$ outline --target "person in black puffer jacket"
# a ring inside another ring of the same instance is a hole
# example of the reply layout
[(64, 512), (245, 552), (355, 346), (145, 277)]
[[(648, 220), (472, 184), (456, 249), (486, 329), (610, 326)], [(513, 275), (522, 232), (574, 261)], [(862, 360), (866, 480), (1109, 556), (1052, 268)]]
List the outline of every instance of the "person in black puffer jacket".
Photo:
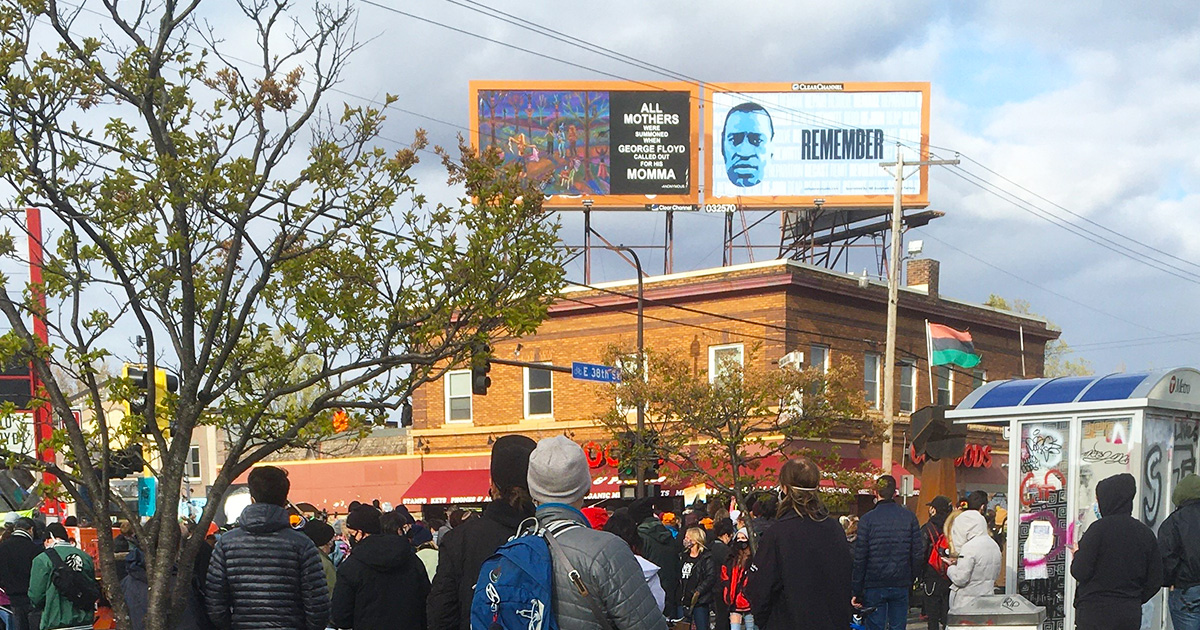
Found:
[(349, 514), (345, 525), (353, 546), (351, 554), (339, 567), (331, 607), (331, 622), (335, 627), (359, 630), (377, 630), (396, 628), (400, 623), (405, 629), (426, 630), (425, 604), (429, 591), (429, 583), (424, 566), (405, 536), (381, 535), (380, 512), (372, 506), (364, 505)]
[(1172, 502), (1178, 507), (1166, 520), (1159, 529), (1158, 538), (1164, 569), (1164, 585), (1172, 588), (1167, 599), (1175, 630), (1200, 630), (1200, 478), (1195, 474), (1189, 474), (1180, 480), (1172, 494)]
[(1156, 537), (1150, 528), (1132, 516), (1133, 504), (1137, 489), (1136, 479), (1127, 472), (1103, 479), (1096, 485), (1096, 496), (1101, 518), (1089, 526), (1080, 541), (1071, 561), (1071, 574), (1079, 582), (1075, 592), (1076, 624), (1077, 630), (1136, 630), (1141, 627), (1141, 607), (1160, 590), (1163, 575), (1162, 562)]
[(207, 612), (215, 625), (223, 630), (258, 630), (264, 628), (287, 630), (325, 630), (329, 615), (329, 594), (318, 551), (310, 539), (301, 532), (290, 528), (285, 507), (290, 486), (286, 471), (277, 467), (266, 466), (253, 469), (247, 479), (253, 503), (245, 508), (238, 520), (240, 526), (222, 536), (214, 548), (205, 587)]
[(426, 605), (429, 630), (470, 630), (470, 609), (474, 589), (482, 563), (514, 535), (522, 521), (534, 515), (534, 506), (528, 492), (527, 476), (529, 457), (537, 444), (531, 439), (521, 435), (506, 435), (496, 440), (492, 450), (490, 469), (492, 501), (487, 504), (481, 518), (469, 519), (447, 533), (439, 544), (438, 564)]
[(916, 573), (925, 559), (921, 557), (922, 543), (919, 525), (915, 515), (894, 501), (896, 493), (896, 481), (892, 475), (883, 475), (876, 481), (875, 490), (878, 500), (875, 507), (860, 518), (854, 552), (852, 587), (855, 599), (860, 603), (876, 610), (865, 620), (868, 630), (881, 630), (889, 624), (893, 630), (904, 630), (906, 625), (910, 591)]

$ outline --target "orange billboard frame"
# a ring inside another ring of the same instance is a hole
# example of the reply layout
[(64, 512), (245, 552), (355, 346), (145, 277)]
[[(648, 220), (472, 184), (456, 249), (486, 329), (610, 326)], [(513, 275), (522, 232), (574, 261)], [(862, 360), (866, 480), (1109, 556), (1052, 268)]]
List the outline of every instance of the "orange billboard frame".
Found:
[[(894, 183), (885, 191), (870, 194), (820, 193), (810, 194), (757, 194), (717, 195), (718, 187), (731, 192), (730, 186), (747, 186), (734, 182), (734, 174), (717, 171), (714, 164), (723, 156), (723, 138), (717, 138), (716, 126), (725, 124), (724, 117), (718, 122), (717, 94), (743, 94), (745, 101), (755, 101), (754, 95), (833, 94), (920, 93), (919, 155), (906, 152), (906, 160), (913, 161), (929, 159), (930, 82), (833, 82), (828, 83), (748, 83), (704, 84), (703, 96), (706, 111), (705, 146), (709, 152), (704, 167), (704, 203), (711, 205), (732, 204), (749, 209), (786, 209), (812, 206), (863, 208), (892, 206), (894, 199)], [(859, 132), (859, 142), (865, 136), (868, 149), (855, 161), (859, 165), (875, 165), (879, 170), (879, 176), (889, 178), (894, 182), (895, 177), (876, 165), (881, 162), (895, 162), (896, 138), (877, 129), (855, 129), (862, 126), (823, 118), (819, 115), (788, 107), (784, 110), (794, 116), (804, 116), (815, 120), (814, 128), (824, 124), (828, 131)], [(902, 203), (905, 208), (922, 208), (928, 206), (928, 166), (921, 166), (917, 193), (904, 193)], [(813, 146), (800, 149), (790, 146), (788, 155), (795, 160), (802, 160), (804, 151), (816, 151), (814, 139)], [(872, 125), (887, 114), (881, 111), (873, 112)], [(872, 155), (880, 150), (884, 151), (882, 156)], [(772, 134), (777, 123), (771, 122)], [(797, 151), (801, 151), (799, 159), (795, 157)], [(727, 182), (713, 178), (728, 178)], [(726, 161), (725, 169), (731, 168)]]
[[(686, 192), (678, 194), (609, 194), (593, 191), (580, 191), (576, 193), (552, 193), (546, 195), (545, 207), (561, 210), (584, 210), (590, 208), (612, 210), (644, 210), (650, 204), (696, 204), (699, 197), (700, 181), (701, 98), (699, 85), (686, 82), (640, 81), (499, 81), (470, 81), (470, 145), (480, 151), (483, 130), (480, 111), (484, 106), (480, 92), (606, 92), (610, 94), (625, 92), (682, 92), (687, 94), (689, 117), (687, 135), (689, 146)], [(516, 135), (496, 140), (502, 149), (525, 157), (518, 158), (529, 168), (528, 162), (543, 162), (535, 166), (541, 171), (549, 171), (550, 180), (557, 180), (575, 185), (578, 167), (571, 171), (572, 161), (559, 165), (551, 165), (550, 157), (562, 161), (551, 148), (553, 142), (563, 145), (554, 130), (536, 130), (531, 121), (529, 138), (522, 137), (512, 146)], [(534, 118), (531, 104), (528, 108), (530, 121)], [(590, 163), (585, 172), (585, 182), (591, 167)], [(489, 126), (494, 135), (495, 122)], [(539, 141), (536, 131), (545, 137)], [(572, 139), (572, 153), (576, 149)]]

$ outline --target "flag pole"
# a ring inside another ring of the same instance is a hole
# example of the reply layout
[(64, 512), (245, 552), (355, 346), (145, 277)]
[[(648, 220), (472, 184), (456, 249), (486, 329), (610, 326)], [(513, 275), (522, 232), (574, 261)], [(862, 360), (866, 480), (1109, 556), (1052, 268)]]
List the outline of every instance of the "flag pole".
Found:
[(927, 370), (930, 393), (930, 404), (936, 404), (936, 400), (932, 369), (933, 365), (932, 360), (932, 347), (930, 325), (927, 318), (925, 322), (927, 346)]
[(1025, 348), (1023, 330), (1023, 325), (1019, 326), (1020, 344), (1021, 363), (1022, 371), (1022, 377), (1026, 378)]

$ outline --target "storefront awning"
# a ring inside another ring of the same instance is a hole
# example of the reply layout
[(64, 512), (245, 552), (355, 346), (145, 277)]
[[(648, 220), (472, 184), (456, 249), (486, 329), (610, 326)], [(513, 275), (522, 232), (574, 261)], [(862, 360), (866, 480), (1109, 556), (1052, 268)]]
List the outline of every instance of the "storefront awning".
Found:
[(488, 469), (476, 469), (474, 470), (447, 470), (423, 472), (404, 494), (402, 500), (403, 505), (466, 504), (479, 503), (489, 500), (490, 474)]

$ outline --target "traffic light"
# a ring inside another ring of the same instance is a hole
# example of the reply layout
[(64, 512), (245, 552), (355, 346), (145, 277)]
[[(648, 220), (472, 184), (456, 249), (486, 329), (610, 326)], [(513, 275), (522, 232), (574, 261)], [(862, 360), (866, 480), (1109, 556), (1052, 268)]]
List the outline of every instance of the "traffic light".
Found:
[(332, 426), (335, 433), (339, 433), (347, 431), (349, 428), (349, 415), (343, 410), (339, 409), (339, 410), (334, 411), (332, 418)]
[(660, 465), (663, 461), (660, 457), (658, 434), (656, 431), (648, 431), (645, 437), (647, 453), (646, 479), (650, 480), (657, 479), (660, 475)]
[(490, 359), (491, 353), (491, 346), (485, 343), (473, 345), (471, 361), (472, 394), (482, 396), (487, 394), (487, 391), (491, 384), (491, 377), (488, 375), (491, 369)]
[(617, 435), (618, 464), (617, 468), (618, 476), (621, 481), (632, 481), (636, 480), (637, 474), (637, 459), (636, 446), (637, 436), (635, 432), (627, 431)]
[(132, 444), (124, 448), (111, 452), (106, 472), (109, 479), (118, 479), (142, 473), (145, 463), (141, 444)]
[[(151, 380), (155, 389), (155, 399), (156, 407), (154, 414), (158, 428), (169, 438), (171, 417), (166, 403), (167, 397), (177, 395), (179, 387), (179, 378), (160, 368), (156, 369), (152, 378), (144, 365), (126, 363), (123, 367), (122, 377), (131, 381), (133, 390), (123, 404), (127, 417), (144, 417)], [(150, 433), (150, 426), (143, 426), (143, 433)]]

